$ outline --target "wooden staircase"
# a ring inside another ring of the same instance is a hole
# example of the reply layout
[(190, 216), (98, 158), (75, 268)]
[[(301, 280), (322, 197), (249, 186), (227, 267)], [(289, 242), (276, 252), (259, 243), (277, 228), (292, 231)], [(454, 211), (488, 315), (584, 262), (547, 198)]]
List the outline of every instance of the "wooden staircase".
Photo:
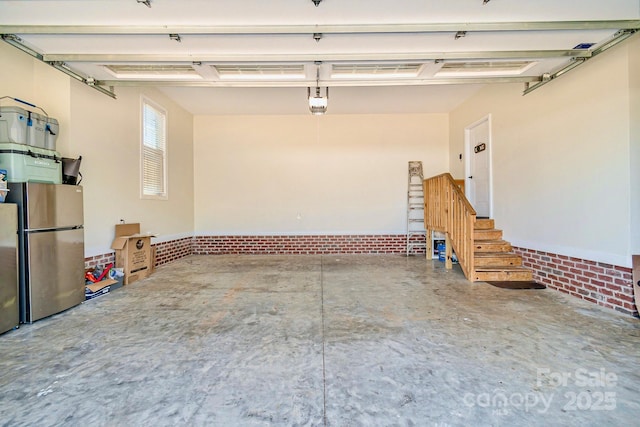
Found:
[(529, 281), (533, 280), (533, 276), (532, 271), (522, 266), (522, 258), (512, 251), (512, 247), (510, 243), (502, 239), (502, 230), (495, 229), (494, 219), (476, 219), (473, 236), (474, 242), (474, 277), (469, 279), (473, 281)]
[(458, 184), (449, 173), (445, 173), (423, 180), (424, 208), (424, 223), (427, 234), (427, 252), (429, 259), (432, 252), (430, 235), (435, 231), (445, 234), (445, 268), (452, 269), (452, 250), (455, 251), (459, 264), (466, 278), (471, 281), (533, 281), (532, 271), (523, 267), (521, 257), (514, 253), (510, 243), (503, 240), (502, 230), (496, 230), (493, 219), (477, 219), (475, 211)]

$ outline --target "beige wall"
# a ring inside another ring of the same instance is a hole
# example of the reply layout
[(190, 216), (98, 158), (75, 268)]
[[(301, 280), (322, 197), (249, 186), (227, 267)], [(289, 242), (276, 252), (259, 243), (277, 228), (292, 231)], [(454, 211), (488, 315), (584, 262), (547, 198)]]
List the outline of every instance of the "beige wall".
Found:
[[(457, 160), (464, 147), (464, 127), (491, 113), (493, 130), (494, 216), (507, 237), (516, 245), (629, 266), (631, 253), (640, 253), (640, 40), (638, 36), (524, 97), (521, 85), (490, 86), (482, 90), (450, 114), (286, 116), (203, 116), (193, 117), (153, 89), (117, 89), (118, 99), (114, 101), (7, 45), (0, 43), (0, 95), (11, 95), (40, 105), (61, 122), (58, 149), (65, 156), (83, 155), (87, 255), (108, 252), (114, 225), (120, 218), (143, 223), (143, 230), (159, 234), (159, 241), (196, 234), (400, 233), (405, 229), (406, 165), (408, 160), (423, 160), (427, 176), (450, 170), (455, 177), (464, 177), (464, 163)], [(169, 110), (169, 202), (139, 199), (139, 105), (142, 92)]]
[(631, 143), (630, 148), (631, 186), (630, 190), (631, 206), (631, 254), (640, 254), (640, 34), (636, 34), (627, 47), (629, 54), (630, 99), (630, 123), (631, 127), (630, 132)]
[(522, 97), (523, 85), (488, 86), (451, 113), (451, 170), (455, 177), (464, 177), (464, 162), (457, 161), (457, 154), (463, 152), (465, 127), (486, 115), (491, 113), (494, 211), (497, 227), (505, 229), (505, 238), (518, 246), (628, 266), (630, 262), (630, 199), (631, 181), (629, 161), (630, 134), (629, 45), (622, 45), (595, 58), (573, 71), (527, 95)]
[[(72, 158), (82, 154), (83, 185), (85, 189), (85, 247), (88, 255), (108, 252), (116, 223), (122, 218), (127, 222), (140, 222), (142, 232), (151, 232), (159, 237), (153, 241), (164, 241), (193, 235), (193, 121), (191, 115), (175, 105), (155, 89), (117, 88), (118, 99), (114, 100), (79, 83), (72, 82), (72, 115), (73, 125), (71, 129), (73, 144), (71, 151)], [(140, 199), (140, 120), (141, 98), (143, 94), (166, 109), (168, 116), (168, 200)]]
[[(69, 142), (67, 130), (70, 122), (70, 106), (69, 97), (70, 79), (65, 75), (51, 67), (19, 51), (15, 48), (5, 43), (0, 43), (0, 96), (8, 96), (26, 101), (44, 109), (48, 115), (57, 119), (61, 130), (57, 142), (59, 148), (64, 150)], [(34, 111), (41, 114), (41, 111), (7, 99), (0, 100), (0, 106), (16, 106)]]
[(195, 234), (200, 235), (231, 234), (311, 234), (320, 233), (341, 234), (392, 233), (405, 231), (406, 217), (407, 164), (411, 160), (422, 160), (426, 176), (446, 172), (448, 165), (448, 118), (443, 114), (387, 115), (329, 115), (323, 116), (196, 116), (194, 121), (195, 183)]
[[(90, 256), (109, 252), (114, 233), (114, 224), (121, 219), (142, 224), (142, 231), (156, 233), (159, 241), (193, 235), (193, 123), (192, 116), (162, 95), (158, 90), (125, 88), (115, 90), (119, 98), (114, 100), (74, 80), (54, 69), (5, 44), (0, 43), (0, 93), (27, 100), (42, 107), (61, 123), (57, 149), (65, 157), (83, 156), (81, 171), (83, 175), (85, 227), (85, 255)], [(168, 179), (169, 201), (141, 200), (139, 195), (140, 169), (139, 165), (140, 117), (140, 101), (142, 93), (168, 110)]]

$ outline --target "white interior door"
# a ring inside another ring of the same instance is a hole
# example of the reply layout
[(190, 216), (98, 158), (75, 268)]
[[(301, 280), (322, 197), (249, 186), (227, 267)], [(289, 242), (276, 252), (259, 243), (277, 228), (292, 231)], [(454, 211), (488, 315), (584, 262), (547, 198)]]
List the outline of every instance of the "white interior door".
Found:
[(491, 217), (491, 166), (490, 143), (490, 127), (489, 116), (475, 123), (466, 129), (466, 154), (467, 162), (465, 186), (467, 190), (467, 197), (476, 211), (478, 217)]

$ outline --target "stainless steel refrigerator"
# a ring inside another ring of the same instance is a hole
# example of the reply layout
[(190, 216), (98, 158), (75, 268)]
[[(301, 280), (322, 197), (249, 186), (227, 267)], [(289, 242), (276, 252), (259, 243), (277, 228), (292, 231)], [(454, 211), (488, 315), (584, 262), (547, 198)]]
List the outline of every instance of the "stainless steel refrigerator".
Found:
[(5, 332), (19, 325), (18, 292), (18, 281), (17, 248), (18, 244), (17, 235), (18, 224), (17, 209), (16, 204), (0, 203), (0, 333)]
[(79, 186), (38, 183), (9, 183), (10, 191), (6, 201), (18, 204), (20, 317), (21, 323), (30, 323), (80, 304), (84, 299), (84, 240), (83, 217), (83, 188)]

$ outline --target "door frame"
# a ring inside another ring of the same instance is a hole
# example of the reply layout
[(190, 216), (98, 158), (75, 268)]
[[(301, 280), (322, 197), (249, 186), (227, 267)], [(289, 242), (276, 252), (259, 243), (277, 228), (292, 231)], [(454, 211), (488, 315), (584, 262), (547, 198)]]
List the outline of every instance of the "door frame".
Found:
[(492, 126), (491, 115), (490, 113), (480, 119), (466, 126), (464, 138), (465, 166), (464, 174), (465, 180), (465, 196), (470, 200), (471, 184), (469, 177), (471, 166), (471, 156), (474, 154), (470, 136), (472, 130), (478, 126), (486, 122), (488, 127), (487, 153), (488, 157), (488, 170), (489, 175), (488, 179), (489, 183), (489, 217), (493, 219), (493, 182), (492, 149)]

